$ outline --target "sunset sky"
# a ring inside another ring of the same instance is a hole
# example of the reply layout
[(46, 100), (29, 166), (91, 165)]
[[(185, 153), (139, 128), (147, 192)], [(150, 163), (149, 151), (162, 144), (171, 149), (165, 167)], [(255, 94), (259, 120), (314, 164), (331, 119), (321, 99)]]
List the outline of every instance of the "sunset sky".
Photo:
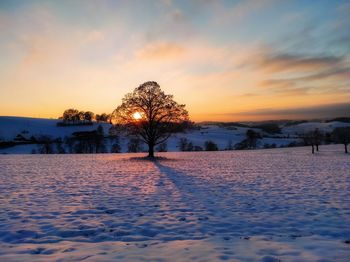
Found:
[(120, 103), (123, 96), (145, 81), (157, 81), (165, 92), (172, 94), (177, 102), (186, 104), (193, 121), (214, 120), (225, 121), (350, 116), (350, 1), (301, 1), (258, 0), (254, 1), (188, 1), (154, 0), (106, 1), (102, 0), (90, 1), (34, 1), (0, 0), (0, 115), (58, 118), (66, 108), (111, 113)]

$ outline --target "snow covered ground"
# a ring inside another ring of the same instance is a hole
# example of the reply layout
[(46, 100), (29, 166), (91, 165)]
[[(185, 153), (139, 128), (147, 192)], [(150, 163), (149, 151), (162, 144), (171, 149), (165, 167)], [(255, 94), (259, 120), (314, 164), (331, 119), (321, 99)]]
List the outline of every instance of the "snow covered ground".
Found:
[[(95, 130), (100, 124), (103, 128), (106, 135), (111, 125), (107, 123), (95, 123), (91, 126), (79, 126), (57, 127), (56, 125), (59, 120), (51, 119), (44, 119), (17, 117), (0, 117), (0, 141), (11, 141), (19, 134), (28, 139), (32, 136), (36, 137), (46, 135), (53, 139), (60, 138), (64, 140), (65, 137), (72, 136), (72, 132), (83, 131), (90, 131)], [(250, 128), (237, 126), (226, 128), (215, 125), (203, 125), (202, 129), (173, 135), (167, 142), (167, 151), (179, 151), (179, 139), (186, 138), (195, 146), (199, 146), (203, 148), (206, 141), (210, 140), (218, 145), (219, 150), (225, 150), (230, 142), (232, 147), (246, 138), (245, 133)], [(263, 135), (269, 135), (258, 141), (258, 147), (262, 148), (266, 144), (272, 145), (273, 143), (277, 147), (286, 146), (294, 142), (300, 142), (296, 135), (318, 128), (324, 132), (331, 132), (335, 127), (350, 126), (350, 123), (336, 122), (323, 123), (321, 122), (309, 122), (282, 127), (282, 134), (270, 135), (264, 133), (261, 129), (255, 128), (256, 131)], [(29, 154), (34, 151), (38, 151), (38, 144), (28, 144), (26, 145), (18, 145), (14, 147), (0, 148), (0, 154)], [(127, 144), (130, 139), (120, 134), (120, 144), (122, 152), (127, 152)], [(105, 143), (107, 148), (107, 152), (110, 152), (113, 142), (105, 138)], [(69, 149), (63, 145), (67, 153)], [(147, 150), (146, 145), (143, 150)]]
[(333, 122), (313, 122), (301, 123), (296, 125), (292, 125), (287, 127), (284, 127), (282, 130), (283, 133), (292, 135), (294, 134), (307, 132), (315, 130), (317, 128), (323, 131), (324, 132), (332, 132), (335, 128), (339, 127), (350, 126), (350, 123), (347, 123), (335, 121)]
[[(4, 140), (10, 140), (14, 138), (17, 134), (21, 134), (24, 130), (24, 136), (29, 137), (33, 135), (35, 136), (46, 135), (51, 136), (54, 138), (68, 136), (77, 131), (90, 131), (96, 129), (98, 125), (88, 126), (77, 126), (57, 127), (56, 123), (62, 120), (52, 119), (31, 118), (21, 117), (10, 117), (0, 116), (0, 138)], [(106, 132), (111, 125), (107, 123), (98, 123), (102, 125)]]
[(295, 148), (242, 151), (214, 152), (162, 153), (163, 158), (153, 162), (142, 159), (143, 154), (63, 155), (0, 155), (0, 261), (115, 261), (119, 260), (140, 261), (336, 261), (350, 261), (350, 157), (342, 152), (341, 145), (321, 146), (321, 152), (312, 155), (309, 148)]

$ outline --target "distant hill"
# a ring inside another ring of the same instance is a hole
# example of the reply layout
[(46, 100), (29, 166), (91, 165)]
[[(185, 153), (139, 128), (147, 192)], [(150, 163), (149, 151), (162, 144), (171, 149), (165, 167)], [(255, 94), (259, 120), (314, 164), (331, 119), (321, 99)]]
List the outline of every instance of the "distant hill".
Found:
[(336, 122), (350, 123), (350, 117), (337, 117), (339, 118), (330, 119), (332, 120), (327, 120), (327, 122), (334, 122), (338, 121)]
[[(117, 149), (121, 152), (128, 152), (131, 138), (121, 134), (116, 134), (118, 138), (109, 135), (109, 130), (112, 125), (104, 122), (100, 123), (94, 122), (90, 125), (79, 125), (57, 126), (59, 119), (48, 119), (0, 116), (0, 153), (38, 153), (47, 141), (51, 141), (52, 151), (55, 153), (60, 151), (65, 152), (80, 150), (84, 151), (86, 146), (79, 144), (80, 147), (77, 146), (76, 141), (84, 142), (92, 140), (99, 126), (104, 134), (103, 139), (103, 152), (110, 152)], [(205, 142), (210, 140), (217, 144), (219, 150), (224, 150), (233, 147), (244, 140), (248, 129), (253, 129), (261, 135), (261, 139), (258, 139), (257, 148), (280, 147), (300, 145), (302, 142), (298, 135), (318, 128), (325, 132), (331, 132), (334, 128), (344, 126), (350, 126), (350, 122), (346, 122), (349, 118), (337, 118), (336, 121), (290, 121), (286, 120), (280, 121), (271, 121), (255, 122), (254, 124), (235, 122), (224, 123), (222, 122), (203, 122), (198, 124), (198, 128), (184, 133), (179, 133), (172, 136), (160, 150), (173, 151), (180, 151), (179, 145), (180, 139), (186, 139), (191, 146), (192, 150), (199, 150), (204, 149)], [(146, 149), (146, 146), (141, 144), (141, 151)]]

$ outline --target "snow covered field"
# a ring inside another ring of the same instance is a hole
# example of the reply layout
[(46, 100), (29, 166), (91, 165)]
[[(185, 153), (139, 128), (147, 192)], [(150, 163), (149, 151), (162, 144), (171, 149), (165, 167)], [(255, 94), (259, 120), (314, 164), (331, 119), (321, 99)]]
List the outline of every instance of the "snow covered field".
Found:
[[(0, 116), (0, 141), (10, 141), (16, 138), (18, 134), (28, 139), (32, 136), (37, 137), (44, 135), (51, 137), (52, 139), (61, 138), (64, 142), (64, 138), (71, 136), (75, 132), (89, 131), (96, 130), (99, 124), (102, 126), (105, 134), (108, 135), (108, 131), (111, 125), (107, 123), (95, 123), (90, 126), (75, 126), (57, 127), (56, 125), (59, 120), (51, 119), (45, 119), (18, 117), (10, 117)], [(201, 130), (194, 130), (183, 133), (175, 134), (167, 140), (167, 150), (172, 152), (179, 151), (179, 142), (181, 138), (185, 138), (195, 146), (199, 146), (203, 148), (206, 141), (210, 140), (217, 144), (219, 150), (225, 150), (230, 142), (232, 147), (246, 138), (246, 133), (249, 127), (232, 126), (228, 128), (212, 124), (213, 125), (202, 125)], [(331, 132), (334, 128), (339, 127), (350, 126), (350, 123), (334, 121), (326, 123), (320, 122), (311, 122), (303, 123), (287, 126), (281, 126), (281, 134), (276, 134), (272, 135), (264, 132), (258, 128), (252, 128), (262, 135), (268, 135), (258, 140), (257, 147), (262, 149), (265, 144), (273, 145), (273, 143), (276, 147), (287, 146), (291, 143), (296, 143), (301, 141), (296, 134), (314, 130), (318, 128), (323, 132)], [(12, 147), (0, 148), (0, 154), (31, 154), (33, 151), (38, 152), (38, 144), (26, 144), (24, 145), (17, 145)], [(121, 152), (127, 152), (127, 145), (129, 138), (120, 134), (120, 142)], [(110, 152), (113, 142), (106, 138), (105, 141), (107, 152)], [(69, 152), (68, 148), (63, 144), (66, 152)], [(147, 145), (143, 145), (143, 150), (147, 149)]]
[(163, 158), (153, 162), (141, 159), (142, 154), (74, 155), (0, 155), (0, 261), (114, 261), (119, 260), (142, 261), (299, 261), (349, 261), (350, 251), (350, 221), (350, 156), (342, 153), (341, 145), (321, 146), (321, 152), (311, 156), (309, 148), (270, 149), (266, 150), (215, 152), (162, 153)]

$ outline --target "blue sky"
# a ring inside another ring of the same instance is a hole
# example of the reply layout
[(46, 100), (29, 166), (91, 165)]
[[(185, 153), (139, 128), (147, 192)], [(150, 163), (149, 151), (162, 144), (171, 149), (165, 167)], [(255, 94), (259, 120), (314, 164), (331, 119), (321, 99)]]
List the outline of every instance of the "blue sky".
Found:
[(157, 81), (166, 92), (175, 95), (175, 99), (186, 104), (194, 120), (255, 120), (264, 119), (318, 117), (327, 116), (324, 109), (317, 112), (317, 108), (328, 108), (329, 116), (334, 116), (332, 109), (350, 102), (350, 29), (350, 1), (279, 1), (275, 0), (245, 1), (175, 1), (168, 0), (140, 1), (17, 1), (0, 1), (0, 92), (0, 115), (17, 115), (41, 117), (57, 117), (67, 107), (110, 113), (119, 103), (124, 94), (146, 81), (151, 80)]

